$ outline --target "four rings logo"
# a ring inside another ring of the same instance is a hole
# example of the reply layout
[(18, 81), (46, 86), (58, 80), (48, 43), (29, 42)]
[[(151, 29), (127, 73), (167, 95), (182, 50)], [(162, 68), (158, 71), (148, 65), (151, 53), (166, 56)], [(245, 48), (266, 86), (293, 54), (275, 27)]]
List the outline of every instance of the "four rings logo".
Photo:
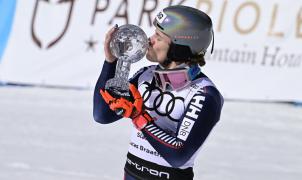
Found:
[[(147, 82), (144, 82), (143, 85), (146, 85), (145, 90), (142, 95), (142, 96), (144, 100), (144, 104), (147, 110), (151, 111), (155, 111), (158, 115), (168, 117), (170, 120), (178, 122), (180, 119), (180, 112), (184, 112), (185, 108), (184, 102), (184, 98), (182, 97), (176, 97), (170, 92), (163, 92), (160, 88), (151, 86), (151, 84)], [(177, 107), (178, 109), (175, 108)]]

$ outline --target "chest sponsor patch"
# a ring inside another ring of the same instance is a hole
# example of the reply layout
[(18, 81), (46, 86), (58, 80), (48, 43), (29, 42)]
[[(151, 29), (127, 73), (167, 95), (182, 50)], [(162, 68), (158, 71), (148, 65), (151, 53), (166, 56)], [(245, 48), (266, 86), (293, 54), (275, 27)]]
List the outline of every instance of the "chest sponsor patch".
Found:
[(185, 141), (186, 141), (187, 138), (190, 133), (191, 130), (195, 122), (195, 121), (192, 120), (185, 117), (183, 120), (179, 130), (178, 135), (177, 137), (182, 140)]

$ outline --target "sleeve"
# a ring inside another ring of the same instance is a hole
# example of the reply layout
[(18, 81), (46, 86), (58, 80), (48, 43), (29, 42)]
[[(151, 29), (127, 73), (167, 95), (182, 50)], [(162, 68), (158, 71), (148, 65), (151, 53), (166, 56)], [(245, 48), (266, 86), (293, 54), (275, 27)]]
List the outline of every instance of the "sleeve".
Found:
[(213, 87), (208, 87), (208, 89), (212, 89), (215, 94), (206, 92), (205, 90), (198, 91), (192, 98), (185, 112), (183, 117), (178, 126), (178, 129), (176, 135), (171, 135), (159, 127), (153, 122), (146, 126), (142, 131), (147, 140), (171, 166), (175, 167), (179, 167), (186, 163), (201, 146), (204, 142), (212, 129), (219, 120), (222, 107), (223, 103), (223, 99), (219, 92)]
[[(122, 116), (118, 116), (115, 112), (111, 110), (106, 102), (105, 102), (100, 93), (100, 89), (105, 89), (105, 85), (107, 81), (108, 80), (114, 77), (115, 73), (116, 65), (116, 61), (113, 63), (109, 63), (105, 61), (100, 75), (98, 79), (94, 90), (93, 103), (93, 116), (95, 121), (100, 123), (102, 124), (106, 124), (114, 122), (122, 118)], [(129, 81), (137, 87), (139, 77), (146, 69), (146, 67), (141, 69), (135, 74), (133, 76)]]
[(100, 89), (105, 89), (105, 85), (107, 80), (113, 78), (115, 73), (116, 64), (116, 60), (114, 63), (109, 63), (105, 61), (100, 75), (98, 79), (94, 90), (93, 103), (93, 116), (95, 121), (100, 123), (102, 124), (106, 124), (111, 123), (121, 118), (120, 116), (116, 115), (116, 113), (109, 108), (109, 107), (102, 97), (100, 93)]

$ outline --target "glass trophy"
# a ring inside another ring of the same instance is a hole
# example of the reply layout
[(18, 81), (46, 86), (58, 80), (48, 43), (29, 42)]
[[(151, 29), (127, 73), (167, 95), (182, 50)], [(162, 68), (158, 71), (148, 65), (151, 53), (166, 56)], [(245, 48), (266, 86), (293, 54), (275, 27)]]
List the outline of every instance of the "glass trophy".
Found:
[(130, 24), (126, 24), (119, 27), (119, 29), (114, 33), (111, 41), (110, 46), (112, 54), (118, 58), (117, 63), (115, 74), (114, 78), (110, 79), (106, 82), (105, 89), (112, 93), (114, 96), (125, 97), (130, 97), (129, 91), (129, 87), (128, 78), (131, 64), (136, 62), (142, 59), (145, 55), (149, 44), (147, 36), (143, 30), (139, 27), (135, 25)]

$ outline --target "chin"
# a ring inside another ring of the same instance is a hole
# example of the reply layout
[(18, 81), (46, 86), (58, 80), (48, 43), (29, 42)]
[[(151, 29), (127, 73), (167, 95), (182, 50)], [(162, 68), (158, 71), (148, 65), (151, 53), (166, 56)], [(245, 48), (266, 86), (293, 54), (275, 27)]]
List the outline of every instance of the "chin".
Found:
[(157, 58), (155, 58), (149, 54), (146, 54), (146, 59), (147, 59), (152, 62), (157, 62), (156, 59)]

